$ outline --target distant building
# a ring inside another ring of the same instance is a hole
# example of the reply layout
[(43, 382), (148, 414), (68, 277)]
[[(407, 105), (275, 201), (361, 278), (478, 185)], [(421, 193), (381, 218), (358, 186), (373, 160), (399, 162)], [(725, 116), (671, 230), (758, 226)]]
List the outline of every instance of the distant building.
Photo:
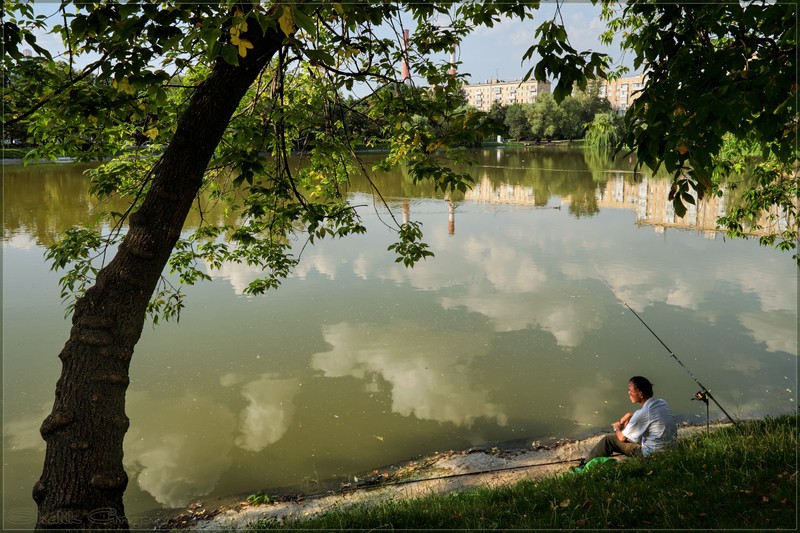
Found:
[(637, 92), (643, 88), (645, 79), (645, 74), (622, 78), (612, 81), (603, 81), (599, 90), (599, 97), (607, 99), (610, 103), (612, 108), (616, 111), (624, 113), (630, 105), (638, 96)]
[[(463, 88), (466, 94), (468, 103), (482, 111), (489, 111), (493, 103), (497, 103), (506, 106), (516, 103), (533, 103), (539, 94), (551, 92), (551, 82), (523, 81), (507, 81), (494, 79), (481, 83), (465, 85)], [(600, 86), (598, 96), (608, 100), (614, 110), (624, 113), (644, 86), (645, 76), (641, 74), (610, 81), (603, 81)]]
[(497, 102), (505, 106), (517, 103), (533, 103), (537, 96), (542, 93), (548, 93), (552, 90), (550, 82), (527, 81), (523, 82), (519, 80), (515, 81), (491, 80), (483, 83), (465, 85), (463, 88), (466, 94), (468, 103), (482, 111), (489, 111), (493, 103)]

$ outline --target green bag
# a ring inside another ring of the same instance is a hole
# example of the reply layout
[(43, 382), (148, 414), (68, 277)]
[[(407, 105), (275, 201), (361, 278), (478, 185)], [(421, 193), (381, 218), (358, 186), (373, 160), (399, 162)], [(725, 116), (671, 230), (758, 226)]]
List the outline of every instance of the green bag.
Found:
[(610, 462), (616, 462), (616, 460), (610, 457), (598, 457), (591, 460), (582, 466), (572, 467), (569, 473), (579, 474), (591, 468), (597, 467), (599, 465)]

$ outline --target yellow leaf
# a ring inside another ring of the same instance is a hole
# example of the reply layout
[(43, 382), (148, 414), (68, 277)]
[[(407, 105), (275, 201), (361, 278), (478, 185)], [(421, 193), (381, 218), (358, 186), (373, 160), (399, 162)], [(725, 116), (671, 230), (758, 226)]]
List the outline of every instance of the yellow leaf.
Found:
[(280, 16), (279, 21), (282, 30), (287, 37), (292, 33), (293, 33), (295, 28), (290, 8), (288, 6), (284, 6), (282, 15)]
[(240, 57), (246, 57), (247, 49), (252, 49), (253, 45), (246, 39), (240, 39), (238, 43), (238, 53)]
[(114, 88), (127, 94), (134, 94), (134, 89), (130, 86), (127, 76), (120, 81), (114, 80), (113, 84)]
[(569, 506), (571, 502), (570, 499), (565, 499), (560, 504), (559, 503), (560, 507), (565, 508)]
[(153, 127), (144, 132), (144, 135), (150, 139), (153, 140), (158, 136), (159, 131), (157, 127)]

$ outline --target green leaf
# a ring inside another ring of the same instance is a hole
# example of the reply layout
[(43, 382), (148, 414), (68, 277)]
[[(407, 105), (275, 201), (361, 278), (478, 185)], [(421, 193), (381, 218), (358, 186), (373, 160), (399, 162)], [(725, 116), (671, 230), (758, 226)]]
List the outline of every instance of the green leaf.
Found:
[(221, 57), (230, 65), (238, 66), (239, 62), (238, 48), (229, 43), (222, 45), (220, 53)]

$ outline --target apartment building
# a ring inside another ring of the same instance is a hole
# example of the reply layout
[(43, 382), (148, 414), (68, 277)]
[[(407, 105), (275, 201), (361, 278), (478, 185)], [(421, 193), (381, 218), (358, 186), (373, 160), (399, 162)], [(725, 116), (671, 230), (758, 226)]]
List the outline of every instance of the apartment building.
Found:
[(494, 79), (481, 83), (467, 85), (463, 87), (469, 104), (483, 111), (489, 111), (494, 102), (507, 106), (515, 103), (533, 103), (538, 94), (551, 92), (551, 82), (523, 81), (518, 80), (514, 81), (506, 81)]
[[(539, 94), (551, 92), (551, 82), (525, 81), (506, 81), (494, 79), (481, 83), (465, 85), (463, 88), (466, 94), (468, 103), (482, 111), (489, 111), (493, 103), (497, 102), (505, 106), (516, 103), (533, 103)], [(603, 81), (599, 90), (599, 96), (608, 100), (614, 110), (624, 113), (633, 101), (638, 96), (637, 92), (644, 86), (644, 75), (640, 74), (611, 81)]]
[(644, 75), (640, 74), (611, 81), (603, 81), (600, 87), (599, 94), (600, 98), (606, 98), (610, 103), (613, 110), (624, 113), (633, 101), (638, 96), (637, 92), (644, 86)]

